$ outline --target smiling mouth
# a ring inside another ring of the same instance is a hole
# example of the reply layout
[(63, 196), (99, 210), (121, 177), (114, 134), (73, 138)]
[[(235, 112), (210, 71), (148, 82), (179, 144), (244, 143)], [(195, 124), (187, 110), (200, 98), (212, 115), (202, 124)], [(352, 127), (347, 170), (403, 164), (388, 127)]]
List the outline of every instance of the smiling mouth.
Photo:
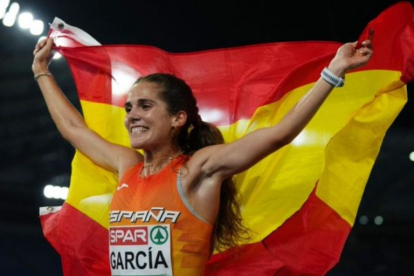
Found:
[(147, 127), (139, 126), (135, 126), (137, 127), (132, 127), (131, 130), (131, 134), (139, 134), (147, 131), (148, 129)]

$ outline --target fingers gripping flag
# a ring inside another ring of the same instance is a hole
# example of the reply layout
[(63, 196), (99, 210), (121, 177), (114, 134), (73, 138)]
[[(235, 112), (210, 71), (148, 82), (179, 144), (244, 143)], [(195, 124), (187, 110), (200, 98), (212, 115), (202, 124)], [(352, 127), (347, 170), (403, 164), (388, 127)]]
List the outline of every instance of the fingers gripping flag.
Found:
[[(399, 2), (384, 11), (367, 25), (359, 40), (367, 37), (369, 29), (374, 28), (374, 54), (368, 65), (347, 73), (345, 87), (335, 89), (310, 123), (291, 144), (272, 154), (250, 169), (236, 176), (236, 184), (242, 195), (242, 214), (245, 224), (254, 234), (249, 243), (221, 253), (215, 252), (208, 264), (206, 275), (325, 275), (338, 261), (345, 242), (352, 228), (365, 186), (387, 130), (407, 101), (406, 84), (414, 78), (414, 35), (413, 10), (410, 2)], [(85, 32), (56, 18), (48, 35), (54, 38), (57, 50), (64, 56), (74, 77), (86, 122), (94, 130), (111, 142), (129, 146), (128, 134), (123, 128), (123, 105), (127, 91), (138, 77), (155, 72), (171, 73), (185, 80), (192, 88), (197, 99), (202, 119), (218, 125), (228, 143), (254, 130), (276, 124), (312, 86), (321, 71), (333, 57), (340, 44), (335, 42), (308, 42), (272, 43), (188, 53), (169, 53), (157, 48), (143, 45), (101, 45)], [(69, 195), (63, 206), (58, 208), (41, 209), (41, 220), (45, 236), (61, 256), (65, 276), (92, 275), (110, 275), (108, 251), (108, 208), (117, 183), (117, 176), (96, 166), (79, 152), (75, 153)]]

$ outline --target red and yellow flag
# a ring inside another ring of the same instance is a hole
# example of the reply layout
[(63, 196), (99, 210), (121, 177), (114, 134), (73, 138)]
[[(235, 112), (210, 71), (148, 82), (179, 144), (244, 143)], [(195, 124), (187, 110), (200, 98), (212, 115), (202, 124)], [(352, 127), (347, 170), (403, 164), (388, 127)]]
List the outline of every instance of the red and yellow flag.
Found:
[[(335, 89), (309, 124), (292, 143), (269, 156), (250, 169), (236, 176), (236, 184), (242, 195), (242, 214), (245, 224), (254, 234), (249, 243), (222, 253), (215, 252), (208, 265), (206, 275), (325, 275), (338, 261), (345, 242), (352, 228), (365, 186), (387, 130), (407, 101), (406, 84), (414, 78), (414, 37), (413, 8), (409, 2), (400, 2), (390, 7), (369, 23), (361, 35), (361, 39), (367, 38), (367, 29), (374, 28), (374, 55), (366, 66), (350, 72), (346, 76), (346, 86)], [(123, 128), (123, 103), (128, 89), (137, 78), (150, 73), (161, 72), (172, 73), (183, 79), (193, 88), (203, 120), (217, 124), (228, 143), (257, 129), (277, 124), (290, 109), (312, 86), (341, 45), (336, 42), (306, 42), (272, 43), (188, 53), (169, 53), (157, 48), (143, 45), (100, 45), (81, 30), (56, 19), (49, 34), (55, 38), (57, 49), (66, 59), (74, 78), (85, 119), (90, 127), (111, 142), (129, 146), (127, 131)], [(65, 276), (94, 275), (110, 275), (108, 245), (108, 208), (117, 183), (117, 176), (98, 167), (77, 151), (72, 164), (72, 175), (68, 199), (61, 208), (50, 208), (40, 215), (45, 236), (61, 256)]]

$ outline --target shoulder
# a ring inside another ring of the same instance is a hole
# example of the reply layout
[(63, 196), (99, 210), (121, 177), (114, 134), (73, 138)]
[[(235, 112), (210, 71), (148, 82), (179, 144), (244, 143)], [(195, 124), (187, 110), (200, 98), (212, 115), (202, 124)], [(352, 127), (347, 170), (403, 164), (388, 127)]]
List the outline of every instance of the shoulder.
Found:
[(214, 172), (216, 171), (216, 167), (220, 164), (219, 160), (216, 160), (218, 155), (217, 153), (226, 145), (224, 144), (217, 144), (219, 145), (214, 145), (203, 148), (195, 152), (188, 161), (187, 165), (189, 172), (193, 177), (193, 179), (198, 179), (200, 180), (214, 177), (216, 176)]
[(119, 169), (118, 173), (119, 179), (123, 177), (126, 172), (131, 170), (139, 164), (143, 163), (143, 157), (138, 151), (134, 150), (130, 150), (128, 153), (121, 156), (119, 162)]
[(118, 184), (122, 183), (126, 183), (132, 178), (135, 176), (139, 175), (141, 172), (143, 163), (140, 163), (128, 168), (124, 171), (122, 175), (120, 173), (118, 180)]
[(189, 161), (188, 162), (189, 165), (196, 168), (202, 169), (204, 165), (213, 159), (214, 159), (215, 154), (225, 145), (223, 144), (217, 144), (219, 145), (214, 145), (205, 147), (193, 153)]

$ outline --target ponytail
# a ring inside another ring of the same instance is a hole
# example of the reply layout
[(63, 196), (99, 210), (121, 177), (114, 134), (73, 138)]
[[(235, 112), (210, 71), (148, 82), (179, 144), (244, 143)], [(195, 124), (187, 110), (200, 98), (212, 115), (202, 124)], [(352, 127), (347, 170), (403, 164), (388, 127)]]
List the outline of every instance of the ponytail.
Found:
[[(240, 210), (238, 194), (233, 178), (226, 178), (221, 185), (220, 200), (220, 204), (218, 217), (215, 226), (214, 234), (215, 238), (214, 246), (216, 250), (220, 251), (237, 246), (238, 241), (247, 240), (249, 236), (249, 230), (243, 225)], [(207, 146), (225, 143), (224, 139), (219, 129), (211, 123), (205, 122), (198, 116), (198, 120), (193, 125), (193, 127), (188, 137), (187, 143), (189, 154)]]
[(188, 153), (194, 152), (198, 150), (207, 146), (219, 144), (224, 144), (224, 139), (219, 129), (211, 123), (205, 122), (200, 119), (200, 120), (193, 124), (192, 128), (188, 136), (187, 141), (187, 147)]

